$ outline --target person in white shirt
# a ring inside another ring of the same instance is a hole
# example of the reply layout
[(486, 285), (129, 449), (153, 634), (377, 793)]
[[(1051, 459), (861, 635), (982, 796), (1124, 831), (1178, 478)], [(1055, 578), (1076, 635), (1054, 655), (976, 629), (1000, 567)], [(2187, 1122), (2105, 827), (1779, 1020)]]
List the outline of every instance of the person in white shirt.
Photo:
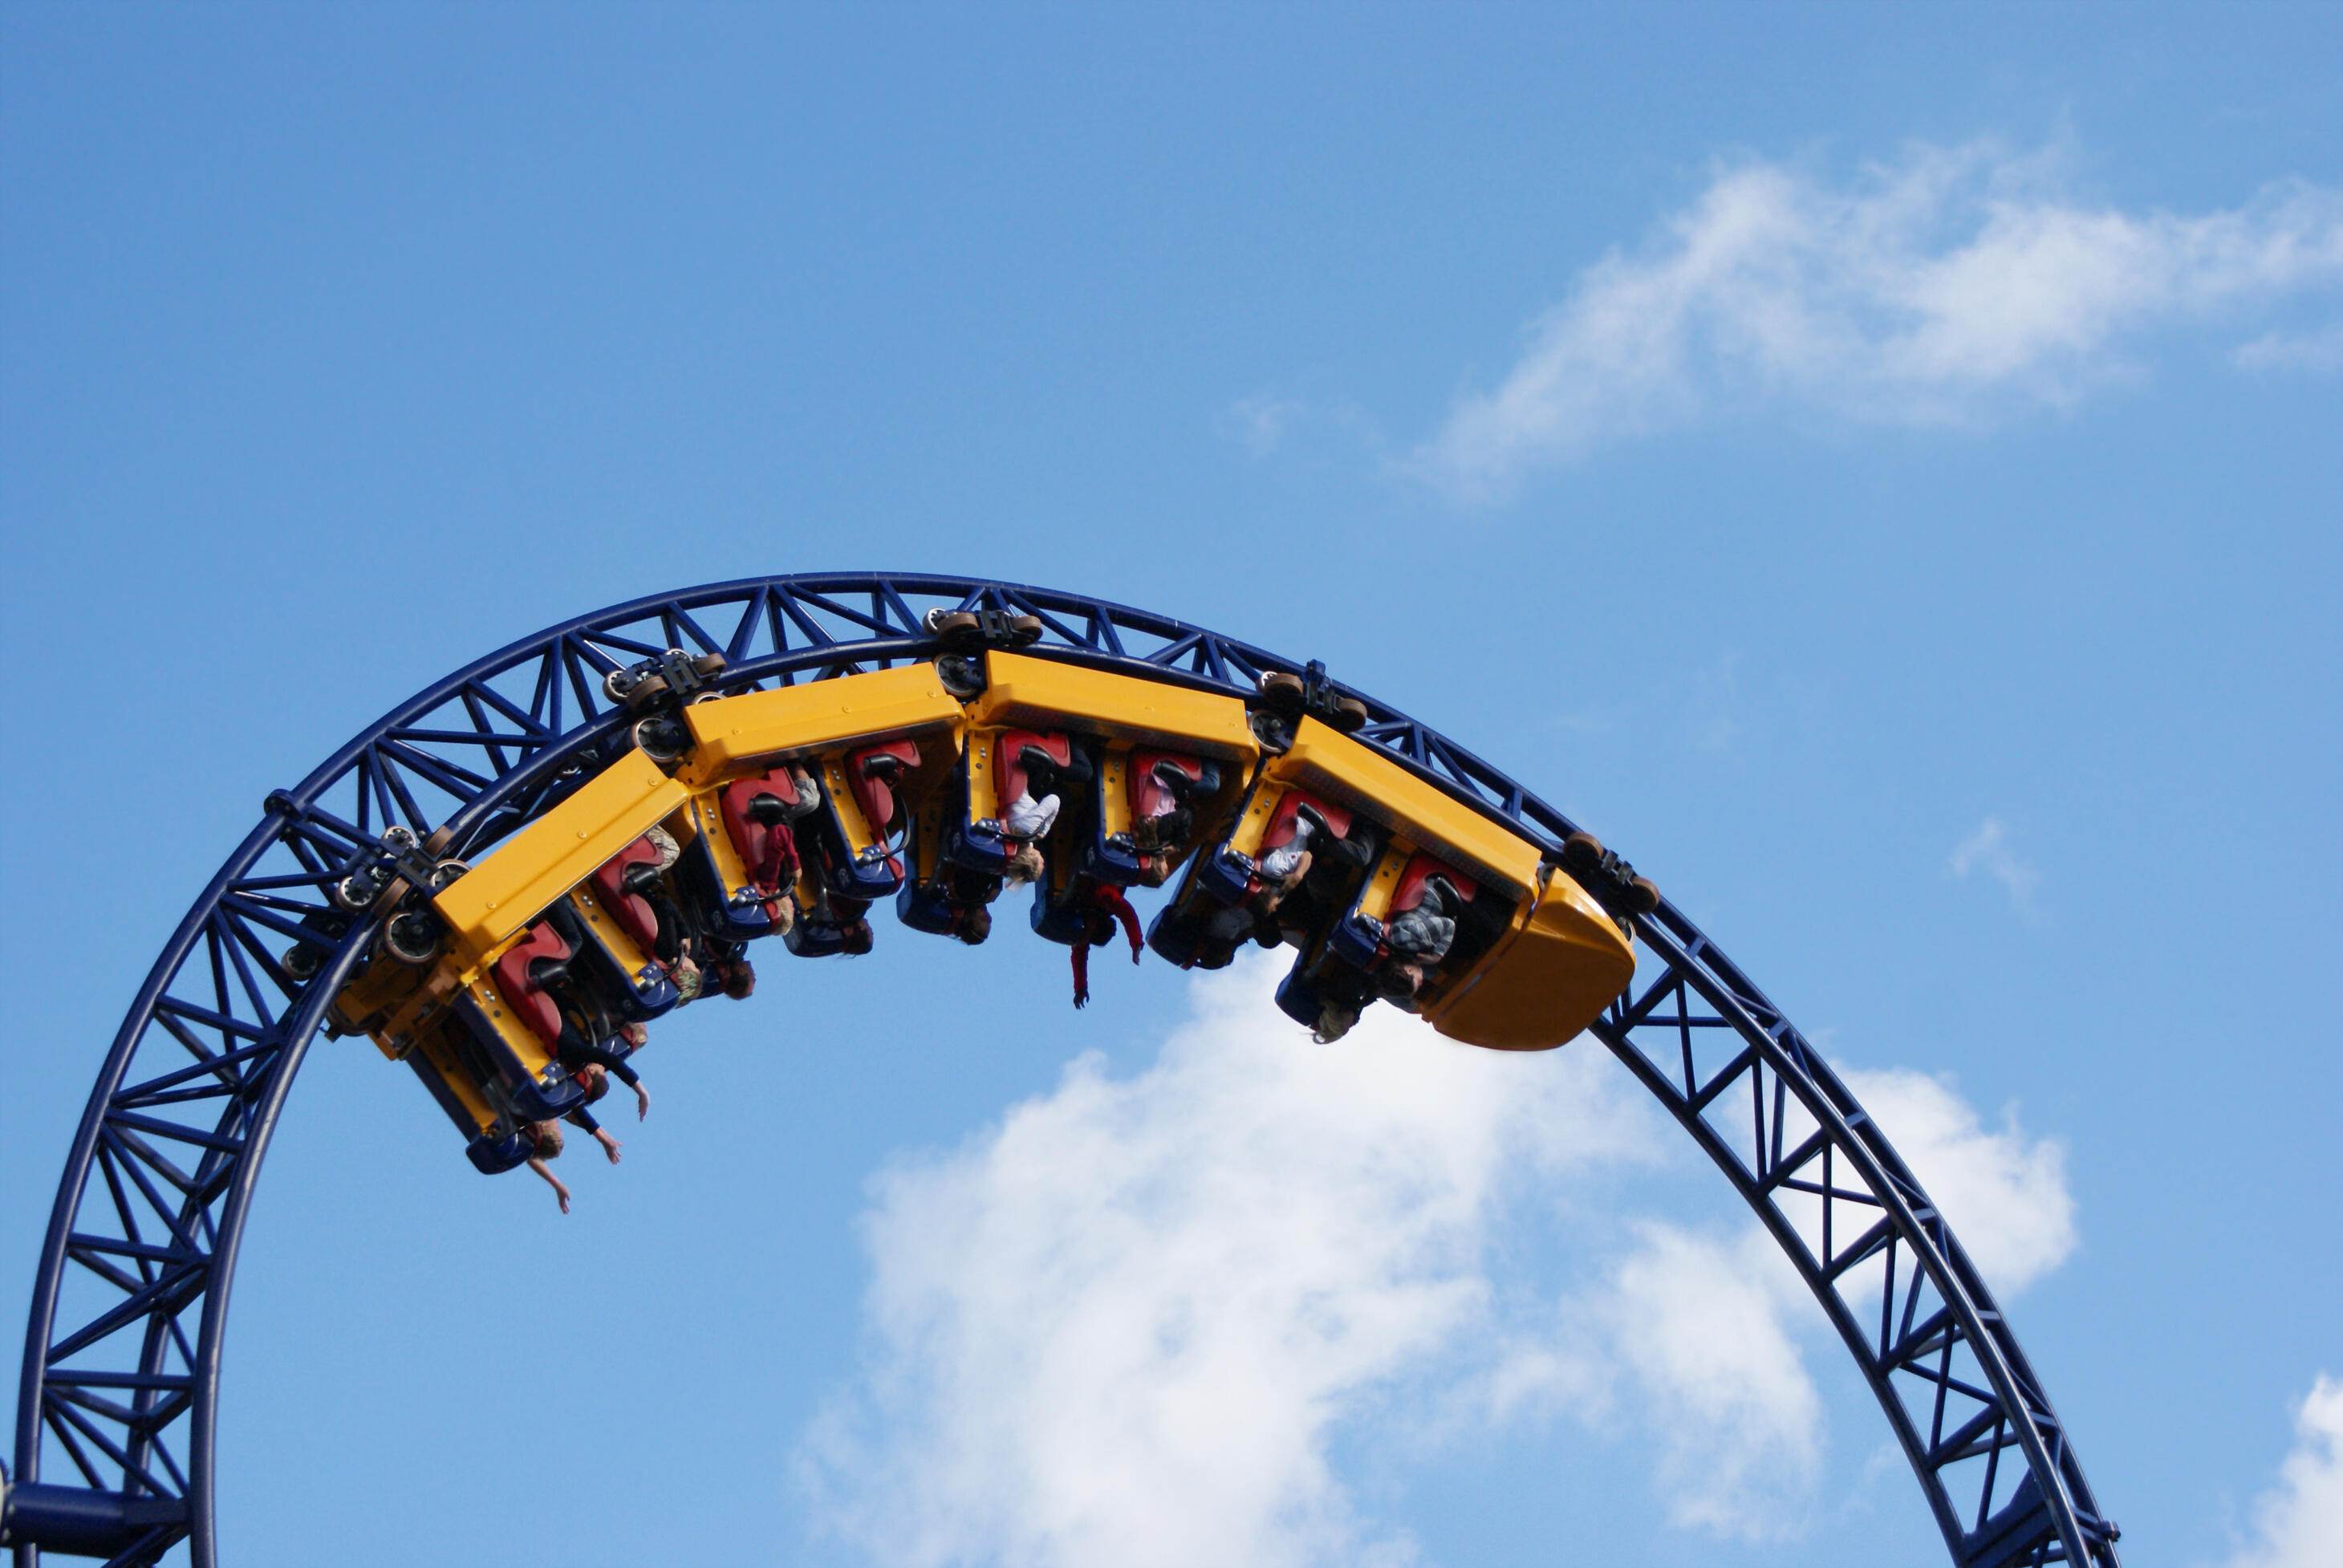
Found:
[(1036, 768), (1028, 767), (1019, 795), (1004, 814), (1004, 835), (1017, 842), (1004, 867), (1004, 880), (1011, 887), (1039, 880), (1046, 868), (1036, 840), (1048, 836), (1061, 813), (1061, 804), (1059, 795), (1051, 790), (1035, 799), (1033, 778)]
[(1029, 784), (1010, 807), (1005, 819), (1006, 831), (1012, 836), (1029, 839), (1046, 836), (1053, 827), (1061, 809), (1060, 797), (1054, 792), (1044, 794), (1037, 802)]

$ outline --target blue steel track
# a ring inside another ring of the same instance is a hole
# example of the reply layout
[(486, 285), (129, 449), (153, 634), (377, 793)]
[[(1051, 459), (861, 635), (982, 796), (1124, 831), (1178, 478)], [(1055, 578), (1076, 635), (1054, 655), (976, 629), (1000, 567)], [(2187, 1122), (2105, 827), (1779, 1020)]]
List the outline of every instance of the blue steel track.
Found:
[[(60, 1181), (31, 1297), (3, 1540), (27, 1568), (48, 1551), (144, 1565), (184, 1544), (196, 1568), (215, 1564), (216, 1425), (226, 1319), (237, 1251), (270, 1135), (330, 999), (361, 962), (376, 930), (361, 920), (306, 982), (279, 962), (334, 881), (394, 826), (452, 831), (445, 853), (477, 859), (597, 767), (628, 719), (602, 697), (603, 674), (671, 648), (725, 654), (724, 690), (824, 678), (934, 655), (921, 617), (935, 607), (1038, 616), (1046, 630), (1029, 653), (1251, 696), (1259, 673), (1301, 664), (1176, 620), (1072, 594), (958, 577), (844, 573), (744, 579), (640, 599), (562, 623), (450, 675), (372, 725), (294, 788), (279, 791), (183, 920), (139, 990), (98, 1074)], [(2064, 1563), (2117, 1568), (2116, 1529), (2099, 1510), (2064, 1427), (1984, 1281), (1885, 1136), (1788, 1019), (1671, 903), (1634, 920), (1642, 960), (1633, 982), (1590, 1029), (1713, 1159), (1803, 1276), (1876, 1396), (1959, 1568)], [(1363, 739), (1453, 794), (1554, 847), (1577, 826), (1467, 750), (1361, 692), (1370, 712)]]

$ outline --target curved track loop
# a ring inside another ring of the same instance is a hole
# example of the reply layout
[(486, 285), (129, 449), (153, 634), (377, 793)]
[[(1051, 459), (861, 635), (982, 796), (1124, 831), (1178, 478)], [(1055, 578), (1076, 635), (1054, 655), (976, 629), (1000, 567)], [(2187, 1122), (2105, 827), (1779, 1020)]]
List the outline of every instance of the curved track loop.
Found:
[[(369, 728), (296, 787), (269, 796), (263, 818), (204, 891), (159, 957), (108, 1053), (71, 1147), (38, 1268), (20, 1388), (9, 1527), (19, 1568), (36, 1563), (41, 1545), (146, 1564), (184, 1541), (198, 1568), (216, 1562), (212, 1516), (219, 1376), (229, 1286), (249, 1203), (274, 1125), (326, 1005), (374, 934), (362, 923), (306, 987), (277, 961), (343, 862), (392, 825), (454, 830), (448, 853), (477, 858), (592, 769), (623, 721), (601, 696), (603, 673), (671, 647), (726, 655), (725, 689), (824, 678), (934, 654), (920, 620), (927, 608), (994, 608), (1041, 617), (1047, 633), (1030, 652), (1248, 694), (1261, 670), (1298, 664), (1175, 620), (1070, 594), (970, 578), (825, 573), (738, 581), (638, 600), (562, 624), (456, 672)], [(1592, 1030), (1703, 1146), (1762, 1220), (1834, 1322), (1905, 1449), (1956, 1565), (2085, 1563), (2116, 1568), (2115, 1530), (2099, 1512), (2062, 1426), (1986, 1287), (1916, 1180), (1846, 1089), (1778, 1010), (1676, 909), (1637, 920), (1643, 967)], [(1386, 705), (1367, 701), (1365, 739), (1460, 797), (1554, 845), (1575, 826), (1483, 761)]]

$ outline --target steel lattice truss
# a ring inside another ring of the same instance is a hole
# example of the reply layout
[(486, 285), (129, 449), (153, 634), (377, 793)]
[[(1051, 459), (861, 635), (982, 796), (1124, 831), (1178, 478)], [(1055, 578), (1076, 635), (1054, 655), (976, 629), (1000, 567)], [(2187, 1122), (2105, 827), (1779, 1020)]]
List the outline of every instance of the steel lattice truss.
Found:
[[(213, 1563), (214, 1425), (228, 1288), (253, 1190), (276, 1120), (331, 996), (360, 962), (374, 930), (362, 922), (306, 984), (279, 962), (336, 879), (392, 825), (454, 830), (447, 853), (476, 859), (594, 769), (625, 718), (603, 698), (603, 674), (670, 648), (726, 655), (725, 690), (824, 678), (933, 655), (920, 618), (933, 607), (1037, 615), (1046, 634), (1029, 652), (1248, 694), (1263, 669), (1298, 669), (1294, 661), (1172, 619), (1073, 595), (969, 578), (837, 573), (738, 581), (632, 602), (553, 628), (448, 677), (366, 730), (296, 788), (269, 796), (264, 817), (190, 910), (140, 990), (100, 1072), (61, 1181), (33, 1296), (19, 1399), (12, 1518), (19, 1568), (36, 1563), (39, 1543), (144, 1564), (185, 1541), (198, 1568)], [(2099, 1512), (2060, 1423), (1996, 1303), (1922, 1189), (1854, 1098), (1782, 1014), (1676, 909), (1636, 920), (1644, 958), (1636, 980), (1592, 1029), (1713, 1157), (1810, 1285), (1880, 1401), (1961, 1568), (2064, 1562), (2116, 1568), (2115, 1530)], [(1371, 713), (1359, 737), (1550, 846), (1575, 825), (1478, 758), (1385, 705), (1358, 693)]]

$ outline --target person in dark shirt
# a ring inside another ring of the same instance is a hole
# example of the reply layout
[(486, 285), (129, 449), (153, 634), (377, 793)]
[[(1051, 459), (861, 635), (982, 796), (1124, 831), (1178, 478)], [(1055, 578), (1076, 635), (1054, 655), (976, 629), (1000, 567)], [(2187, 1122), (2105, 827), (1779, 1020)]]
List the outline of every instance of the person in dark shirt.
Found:
[(755, 972), (749, 960), (744, 957), (712, 957), (702, 960), (699, 995), (705, 997), (720, 992), (731, 1000), (746, 1000), (753, 993), (755, 987)]
[(981, 945), (989, 937), (991, 928), (991, 919), (989, 909), (981, 902), (951, 904), (950, 935), (966, 945)]
[[(576, 1075), (588, 1091), (586, 1103), (568, 1112), (564, 1120), (588, 1132), (602, 1146), (609, 1161), (614, 1164), (620, 1161), (622, 1143), (599, 1124), (588, 1108), (607, 1094), (610, 1074), (601, 1064), (594, 1063), (587, 1066)], [(646, 1099), (639, 1101), (639, 1118), (648, 1111)]]
[[(649, 1093), (628, 1061), (627, 1054), (593, 1040), (576, 1017), (565, 1015), (563, 1030), (556, 1044), (556, 1056), (564, 1070), (585, 1083), (588, 1069), (604, 1070), (634, 1091), (638, 1101), (639, 1121), (648, 1117)], [(648, 1034), (639, 1024), (629, 1023), (619, 1026), (619, 1036), (636, 1048), (647, 1042)]]
[(843, 952), (850, 955), (866, 954), (873, 950), (874, 934), (866, 916), (870, 901), (840, 897), (830, 900), (832, 911), (838, 920)]
[(1002, 879), (955, 865), (947, 865), (944, 885), (950, 922), (949, 934), (968, 946), (981, 945), (990, 936), (992, 922), (988, 906), (1002, 891)]

